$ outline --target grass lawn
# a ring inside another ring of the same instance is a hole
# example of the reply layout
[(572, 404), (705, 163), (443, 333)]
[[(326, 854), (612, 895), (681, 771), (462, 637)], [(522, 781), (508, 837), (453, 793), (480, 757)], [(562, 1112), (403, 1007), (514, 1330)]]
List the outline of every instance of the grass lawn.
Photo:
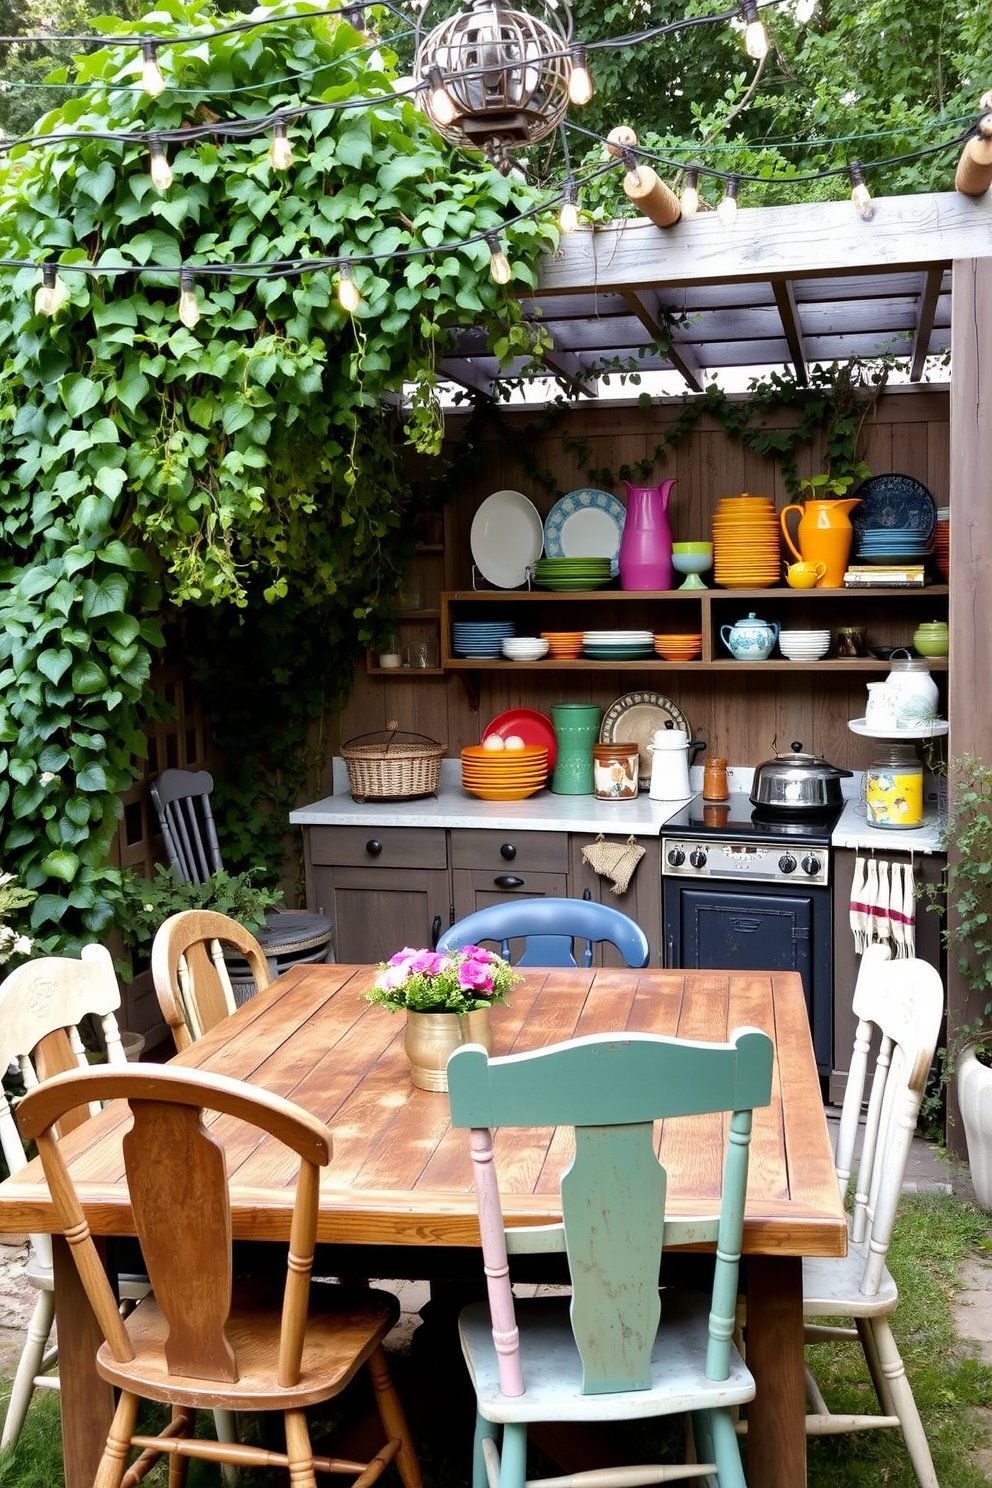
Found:
[[(992, 1409), (992, 1368), (977, 1362), (971, 1347), (957, 1339), (950, 1310), (964, 1256), (992, 1246), (992, 1219), (951, 1196), (930, 1194), (904, 1198), (889, 1259), (901, 1293), (894, 1328), (927, 1432), (941, 1488), (986, 1488), (992, 1481), (974, 1462), (978, 1448), (991, 1445), (987, 1416), (973, 1407)], [(454, 1360), (419, 1357), (416, 1348), (411, 1357), (397, 1357), (394, 1369), (419, 1441), (426, 1488), (467, 1488), (472, 1420), (470, 1393), (455, 1386)], [(810, 1440), (808, 1488), (915, 1488), (916, 1481), (900, 1433), (888, 1430)], [(57, 1397), (42, 1395), (33, 1404), (17, 1449), (0, 1460), (0, 1488), (63, 1488)], [(811, 1366), (832, 1409), (870, 1412), (876, 1407), (857, 1345), (819, 1345), (807, 1351)], [(214, 1488), (222, 1482), (219, 1468), (191, 1463), (188, 1488)], [(287, 1481), (285, 1474), (246, 1471), (241, 1480), (252, 1488), (272, 1488)], [(163, 1488), (168, 1474), (164, 1461), (144, 1481), (151, 1488)], [(392, 1469), (383, 1481), (393, 1488), (400, 1482)], [(320, 1423), (314, 1425), (314, 1440), (320, 1439)]]

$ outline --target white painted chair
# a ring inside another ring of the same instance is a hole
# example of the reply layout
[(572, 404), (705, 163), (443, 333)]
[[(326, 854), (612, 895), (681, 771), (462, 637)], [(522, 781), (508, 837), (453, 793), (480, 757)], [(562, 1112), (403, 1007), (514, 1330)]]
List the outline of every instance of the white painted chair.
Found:
[[(81, 959), (53, 957), (33, 959), (10, 973), (0, 987), (0, 1069), (17, 1062), (26, 1091), (67, 1068), (88, 1067), (78, 1025), (89, 1014), (98, 1020), (109, 1064), (124, 1065), (126, 1060), (115, 1015), (120, 1006), (120, 994), (110, 953), (101, 945), (84, 946)], [(58, 1389), (58, 1377), (50, 1372), (57, 1363), (57, 1349), (48, 1347), (55, 1312), (51, 1236), (32, 1235), (26, 1274), (39, 1292), (13, 1383), (0, 1443), (0, 1451), (16, 1444), (35, 1388)], [(14, 1174), (28, 1161), (5, 1092), (0, 1100), (0, 1142), (9, 1171)], [(147, 1282), (131, 1278), (122, 1284), (122, 1295), (141, 1296), (148, 1290)], [(90, 1112), (75, 1113), (74, 1126)]]
[[(860, 1340), (882, 1415), (832, 1414), (811, 1374), (807, 1373), (807, 1393), (812, 1409), (806, 1421), (808, 1434), (833, 1434), (883, 1427), (901, 1428), (920, 1488), (938, 1488), (930, 1451), (911, 1388), (888, 1321), (899, 1300), (896, 1285), (885, 1264), (916, 1121), (941, 1028), (945, 996), (939, 974), (928, 963), (911, 957), (890, 962), (887, 947), (872, 945), (864, 953), (852, 1003), (858, 1022), (838, 1136), (836, 1166), (840, 1194), (846, 1199), (851, 1172), (857, 1169), (847, 1257), (806, 1259), (803, 1264), (804, 1312), (807, 1319), (847, 1316), (853, 1320), (853, 1328), (806, 1323), (805, 1341)], [(872, 1037), (876, 1031), (881, 1041), (874, 1065), (861, 1154), (855, 1166), (855, 1145), (867, 1080)]]

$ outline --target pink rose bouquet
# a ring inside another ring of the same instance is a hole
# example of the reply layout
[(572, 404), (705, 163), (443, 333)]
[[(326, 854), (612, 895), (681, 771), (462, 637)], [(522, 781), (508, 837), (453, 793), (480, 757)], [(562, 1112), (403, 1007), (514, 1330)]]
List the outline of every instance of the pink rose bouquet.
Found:
[(467, 1013), (504, 1000), (511, 986), (522, 979), (501, 956), (477, 946), (468, 946), (457, 952), (442, 954), (426, 949), (405, 948), (379, 966), (379, 973), (366, 995), (369, 1001), (396, 1010)]

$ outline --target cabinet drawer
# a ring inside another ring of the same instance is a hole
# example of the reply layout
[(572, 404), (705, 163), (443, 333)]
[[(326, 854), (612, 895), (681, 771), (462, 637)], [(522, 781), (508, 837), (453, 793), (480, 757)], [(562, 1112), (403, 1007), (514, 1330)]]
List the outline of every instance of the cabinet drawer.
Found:
[(453, 868), (491, 870), (495, 872), (567, 872), (568, 838), (566, 833), (461, 829), (451, 833), (451, 859)]
[(371, 823), (367, 826), (317, 827), (309, 829), (310, 858), (314, 865), (360, 866), (378, 868), (408, 868), (443, 869), (447, 867), (446, 835), (444, 828), (417, 828), (378, 826)]

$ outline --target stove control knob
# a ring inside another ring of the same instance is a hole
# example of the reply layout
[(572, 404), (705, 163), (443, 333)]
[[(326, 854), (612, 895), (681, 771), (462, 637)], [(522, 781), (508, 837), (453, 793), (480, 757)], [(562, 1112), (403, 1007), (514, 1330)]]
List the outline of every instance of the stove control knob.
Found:
[(689, 860), (692, 867), (698, 870), (706, 865), (707, 859), (707, 854), (703, 849), (696, 847), (690, 854)]
[(675, 867), (681, 866), (685, 860), (685, 855), (681, 848), (675, 847), (670, 849), (667, 856), (667, 860), (670, 866)]
[(801, 866), (804, 873), (811, 877), (815, 876), (821, 871), (821, 860), (812, 853), (808, 853), (802, 859)]
[(784, 874), (791, 874), (795, 871), (797, 864), (795, 857), (790, 853), (785, 853), (778, 859), (778, 868)]

